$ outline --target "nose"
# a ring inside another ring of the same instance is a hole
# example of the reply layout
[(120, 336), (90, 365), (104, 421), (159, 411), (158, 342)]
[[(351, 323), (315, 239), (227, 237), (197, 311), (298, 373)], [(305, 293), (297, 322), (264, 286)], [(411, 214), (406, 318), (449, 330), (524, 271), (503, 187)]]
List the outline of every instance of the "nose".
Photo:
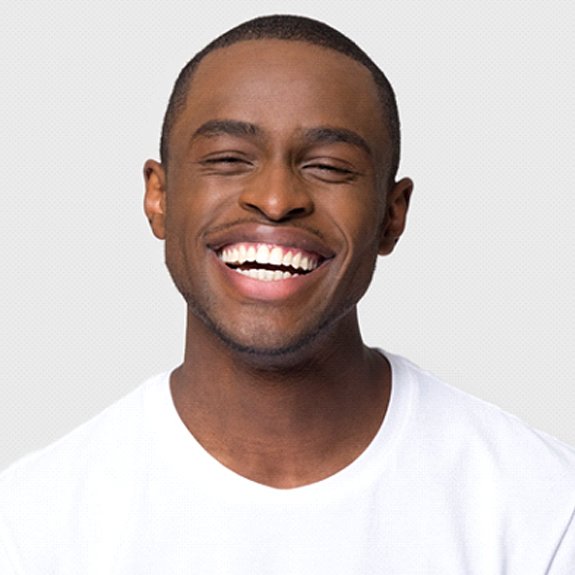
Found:
[(299, 179), (296, 173), (288, 166), (270, 166), (252, 177), (243, 189), (239, 200), (242, 207), (247, 210), (261, 214), (270, 221), (279, 222), (308, 215), (313, 211), (314, 207), (312, 198), (304, 182)]

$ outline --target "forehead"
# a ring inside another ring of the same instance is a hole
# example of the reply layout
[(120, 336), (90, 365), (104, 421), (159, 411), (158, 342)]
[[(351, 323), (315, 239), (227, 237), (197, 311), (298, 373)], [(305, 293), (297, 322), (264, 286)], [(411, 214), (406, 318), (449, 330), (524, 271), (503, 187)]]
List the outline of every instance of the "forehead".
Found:
[(320, 126), (333, 126), (356, 131), (376, 148), (383, 146), (388, 140), (377, 88), (369, 70), (358, 62), (334, 50), (299, 41), (267, 40), (242, 41), (224, 48), (216, 49), (205, 57), (194, 71), (184, 109), (174, 128), (174, 137), (178, 140), (193, 132), (201, 124), (214, 119), (233, 119), (255, 124), (272, 133), (287, 134)]

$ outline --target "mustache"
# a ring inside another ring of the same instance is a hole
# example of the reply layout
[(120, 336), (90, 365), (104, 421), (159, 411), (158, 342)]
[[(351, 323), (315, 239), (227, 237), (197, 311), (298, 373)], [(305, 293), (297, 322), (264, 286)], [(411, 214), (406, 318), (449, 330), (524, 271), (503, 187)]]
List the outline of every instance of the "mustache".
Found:
[(250, 217), (245, 218), (241, 218), (212, 227), (204, 231), (203, 236), (208, 236), (229, 230), (241, 225), (248, 224), (254, 224), (259, 225), (264, 224), (271, 227), (297, 229), (305, 231), (319, 238), (320, 240), (325, 241), (325, 237), (320, 230), (311, 226), (291, 221), (287, 222), (276, 222)]

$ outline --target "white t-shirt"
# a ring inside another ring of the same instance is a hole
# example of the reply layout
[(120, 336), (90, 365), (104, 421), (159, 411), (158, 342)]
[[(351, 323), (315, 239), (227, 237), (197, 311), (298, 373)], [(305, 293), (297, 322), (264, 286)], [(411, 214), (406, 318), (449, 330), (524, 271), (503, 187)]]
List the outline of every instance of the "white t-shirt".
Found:
[(239, 476), (210, 456), (191, 436), (177, 414), (169, 391), (169, 373), (154, 377), (89, 422), (51, 446), (16, 463), (0, 476), (0, 574), (5, 575), (104, 575), (255, 574), (334, 575), (343, 574), (575, 575), (575, 450), (533, 429), (497, 408), (450, 387), (400, 357), (386, 354), (392, 366), (392, 396), (384, 423), (370, 445), (351, 465), (329, 478), (307, 486), (284, 490), (261, 485)]

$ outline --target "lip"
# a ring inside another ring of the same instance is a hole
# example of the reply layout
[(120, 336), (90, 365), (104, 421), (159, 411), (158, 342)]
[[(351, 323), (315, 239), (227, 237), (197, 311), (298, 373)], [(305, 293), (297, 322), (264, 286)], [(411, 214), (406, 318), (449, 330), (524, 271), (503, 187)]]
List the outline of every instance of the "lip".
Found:
[(215, 252), (211, 252), (211, 258), (216, 268), (223, 278), (224, 285), (231, 289), (235, 295), (247, 300), (266, 302), (270, 302), (285, 300), (310, 287), (323, 277), (330, 261), (325, 262), (310, 273), (303, 275), (296, 275), (290, 278), (277, 281), (261, 281), (239, 273), (222, 262)]
[(328, 260), (334, 257), (335, 253), (326, 243), (313, 233), (301, 228), (291, 227), (276, 227), (262, 224), (242, 223), (221, 231), (206, 235), (206, 244), (209, 249), (217, 253), (226, 246), (237, 243), (262, 243), (296, 249), (319, 255), (321, 260)]
[[(231, 289), (233, 293), (247, 300), (269, 302), (284, 300), (312, 287), (317, 281), (324, 277), (330, 262), (337, 254), (318, 237), (304, 229), (291, 227), (275, 227), (262, 224), (242, 223), (206, 236), (207, 246), (210, 251), (211, 259), (222, 278), (224, 285)], [(263, 281), (251, 278), (235, 271), (226, 265), (218, 256), (219, 251), (229, 245), (243, 242), (272, 244), (295, 249), (318, 255), (321, 263), (317, 268), (308, 273), (277, 281)]]

